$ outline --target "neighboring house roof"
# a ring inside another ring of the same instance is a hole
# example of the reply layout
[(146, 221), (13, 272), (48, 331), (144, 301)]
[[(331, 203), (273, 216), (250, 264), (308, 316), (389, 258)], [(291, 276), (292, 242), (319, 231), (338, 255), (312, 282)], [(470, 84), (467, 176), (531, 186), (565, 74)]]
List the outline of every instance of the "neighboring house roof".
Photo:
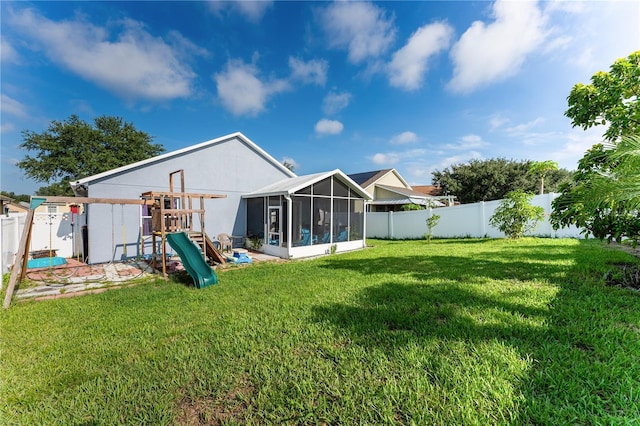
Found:
[(434, 185), (415, 185), (411, 187), (416, 191), (429, 195), (433, 196), (437, 196), (442, 195), (442, 188), (438, 186)]
[(385, 169), (373, 171), (351, 174), (348, 176), (352, 179), (362, 187), (366, 189), (373, 184), (381, 180), (386, 176), (392, 173), (398, 181), (405, 187), (410, 189), (412, 188), (405, 180), (396, 170), (392, 168), (393, 169)]
[(437, 207), (445, 205), (428, 194), (414, 190), (395, 169), (385, 169), (380, 170), (358, 173), (349, 175), (352, 179), (363, 187), (368, 192), (372, 195), (373, 201), (369, 204), (374, 205), (397, 205), (414, 204)]
[(30, 209), (29, 208), (28, 206), (21, 205), (23, 204), (12, 202), (8, 202), (10, 203), (4, 203), (3, 205), (3, 209), (8, 212), (17, 212), (19, 213), (26, 212)]
[(387, 173), (393, 169), (385, 169), (383, 170), (378, 170), (366, 172), (357, 173), (348, 175), (351, 179), (359, 185), (364, 188), (368, 186), (379, 179)]
[(401, 196), (400, 198), (391, 199), (375, 200), (370, 204), (414, 204), (438, 207), (444, 206), (444, 204), (420, 192), (409, 189), (378, 184), (377, 187)]
[(262, 188), (250, 193), (243, 195), (243, 198), (250, 198), (266, 196), (285, 195), (291, 195), (308, 186), (321, 181), (331, 176), (335, 176), (344, 183), (356, 190), (359, 195), (366, 200), (371, 200), (370, 195), (365, 191), (354, 181), (348, 176), (338, 169), (331, 171), (294, 177), (289, 179), (285, 179)]
[(29, 209), (29, 205), (24, 206), (23, 202), (17, 202), (13, 199), (4, 195), (0, 195), (0, 206), (2, 207), (0, 213), (15, 212), (21, 213), (22, 212), (27, 212)]
[(79, 193), (80, 188), (84, 187), (88, 184), (95, 181), (130, 170), (158, 162), (193, 151), (205, 148), (212, 145), (223, 143), (235, 138), (240, 140), (262, 155), (267, 161), (273, 164), (291, 177), (295, 177), (297, 175), (283, 165), (239, 131), (231, 134), (180, 149), (147, 159), (126, 165), (121, 167), (97, 174), (83, 178), (71, 183), (71, 185), (75, 193)]

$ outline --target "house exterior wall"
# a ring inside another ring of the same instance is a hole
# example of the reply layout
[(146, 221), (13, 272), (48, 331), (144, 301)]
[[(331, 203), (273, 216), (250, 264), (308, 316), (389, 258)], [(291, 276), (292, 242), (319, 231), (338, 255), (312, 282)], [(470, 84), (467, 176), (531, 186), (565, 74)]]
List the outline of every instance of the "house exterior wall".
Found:
[(375, 195), (374, 199), (377, 200), (393, 200), (397, 199), (401, 196), (396, 193), (387, 190), (383, 188), (377, 187), (375, 191)]
[[(150, 191), (163, 192), (169, 191), (169, 173), (184, 169), (185, 191), (194, 193), (226, 194), (227, 198), (205, 200), (205, 231), (212, 239), (221, 232), (233, 235), (246, 235), (246, 210), (241, 195), (253, 191), (273, 182), (289, 177), (285, 172), (259, 152), (239, 138), (235, 137), (220, 142), (131, 169), (89, 183), (88, 196), (99, 198), (121, 198), (138, 199), (142, 193)], [(127, 256), (136, 256), (139, 247), (141, 207), (137, 205), (121, 205), (93, 204), (88, 206), (88, 220), (89, 262), (96, 263), (120, 259), (124, 253), (124, 246), (127, 246)], [(180, 191), (180, 178), (174, 174), (174, 191)]]
[(376, 181), (375, 183), (380, 185), (384, 185), (409, 189), (409, 187), (402, 182), (395, 173), (391, 172), (385, 175)]

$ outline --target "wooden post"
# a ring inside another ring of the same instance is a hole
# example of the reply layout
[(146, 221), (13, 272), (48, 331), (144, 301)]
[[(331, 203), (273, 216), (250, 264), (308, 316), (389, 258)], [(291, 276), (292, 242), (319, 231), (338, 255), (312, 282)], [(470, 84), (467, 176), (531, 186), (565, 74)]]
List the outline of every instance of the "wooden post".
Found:
[(26, 258), (26, 250), (30, 240), (32, 228), (32, 223), (35, 211), (34, 209), (30, 209), (27, 215), (24, 229), (21, 238), (20, 244), (13, 267), (7, 289), (4, 302), (4, 309), (9, 308), (17, 281), (22, 278), (27, 265)]

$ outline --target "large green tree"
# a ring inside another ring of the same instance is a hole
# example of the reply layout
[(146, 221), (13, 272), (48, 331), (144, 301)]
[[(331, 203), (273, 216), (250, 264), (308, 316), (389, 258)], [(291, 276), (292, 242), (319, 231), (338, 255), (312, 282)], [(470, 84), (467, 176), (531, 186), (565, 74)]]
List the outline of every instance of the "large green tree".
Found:
[[(502, 199), (510, 192), (519, 189), (525, 192), (536, 192), (540, 176), (531, 171), (532, 161), (516, 161), (503, 158), (484, 160), (471, 160), (467, 163), (455, 164), (442, 171), (437, 170), (432, 173), (434, 185), (440, 186), (445, 194), (455, 195), (461, 203), (469, 203)], [(546, 171), (546, 189), (551, 192), (558, 189), (561, 183), (570, 180), (571, 173), (565, 169), (555, 169)]]
[(110, 116), (102, 116), (95, 118), (93, 124), (83, 121), (75, 114), (63, 121), (52, 121), (44, 132), (39, 133), (28, 130), (22, 132), (23, 142), (20, 146), (29, 153), (18, 164), (28, 178), (48, 184), (37, 191), (37, 195), (72, 195), (69, 182), (138, 161), (150, 158), (165, 151), (161, 145), (152, 143), (153, 138), (145, 132), (137, 130), (132, 123), (125, 122), (122, 118)]
[(562, 195), (554, 200), (551, 221), (555, 228), (573, 225), (583, 228), (586, 234), (616, 242), (628, 237), (636, 241), (640, 238), (640, 220), (638, 216), (638, 194), (640, 158), (640, 143), (637, 135), (640, 131), (640, 50), (614, 63), (609, 72), (598, 72), (592, 78), (592, 85), (576, 84), (568, 97), (568, 109), (565, 114), (572, 119), (572, 125), (586, 129), (599, 124), (609, 125), (603, 136), (605, 141), (592, 147), (580, 161), (572, 182), (562, 187)]
[(585, 234), (610, 241), (620, 241), (625, 238), (637, 239), (640, 228), (640, 220), (635, 209), (631, 207), (628, 201), (616, 199), (615, 195), (617, 191), (608, 189), (615, 183), (616, 170), (618, 163), (611, 149), (607, 149), (604, 144), (596, 144), (585, 153), (584, 157), (580, 160), (572, 181), (563, 186), (561, 195), (555, 199), (552, 204), (553, 209), (550, 220), (555, 229), (571, 225), (581, 228)]
[(564, 114), (572, 120), (572, 125), (586, 129), (598, 125), (609, 125), (604, 134), (605, 140), (614, 141), (624, 134), (637, 134), (640, 130), (640, 104), (637, 100), (640, 96), (640, 51), (636, 51), (627, 57), (616, 60), (608, 72), (601, 71), (596, 73), (592, 76), (591, 83), (586, 85), (581, 83), (574, 85), (568, 97), (568, 109)]

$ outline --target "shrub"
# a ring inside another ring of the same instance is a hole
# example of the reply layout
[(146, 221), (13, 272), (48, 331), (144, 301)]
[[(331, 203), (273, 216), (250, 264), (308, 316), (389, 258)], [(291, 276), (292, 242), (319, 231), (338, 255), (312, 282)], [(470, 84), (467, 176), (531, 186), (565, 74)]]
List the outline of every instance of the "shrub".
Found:
[(534, 229), (538, 222), (544, 218), (544, 208), (537, 206), (533, 206), (529, 203), (534, 195), (520, 190), (508, 192), (505, 197), (501, 202), (499, 206), (491, 217), (489, 223), (504, 233), (507, 237), (515, 239), (521, 237), (526, 233)]

